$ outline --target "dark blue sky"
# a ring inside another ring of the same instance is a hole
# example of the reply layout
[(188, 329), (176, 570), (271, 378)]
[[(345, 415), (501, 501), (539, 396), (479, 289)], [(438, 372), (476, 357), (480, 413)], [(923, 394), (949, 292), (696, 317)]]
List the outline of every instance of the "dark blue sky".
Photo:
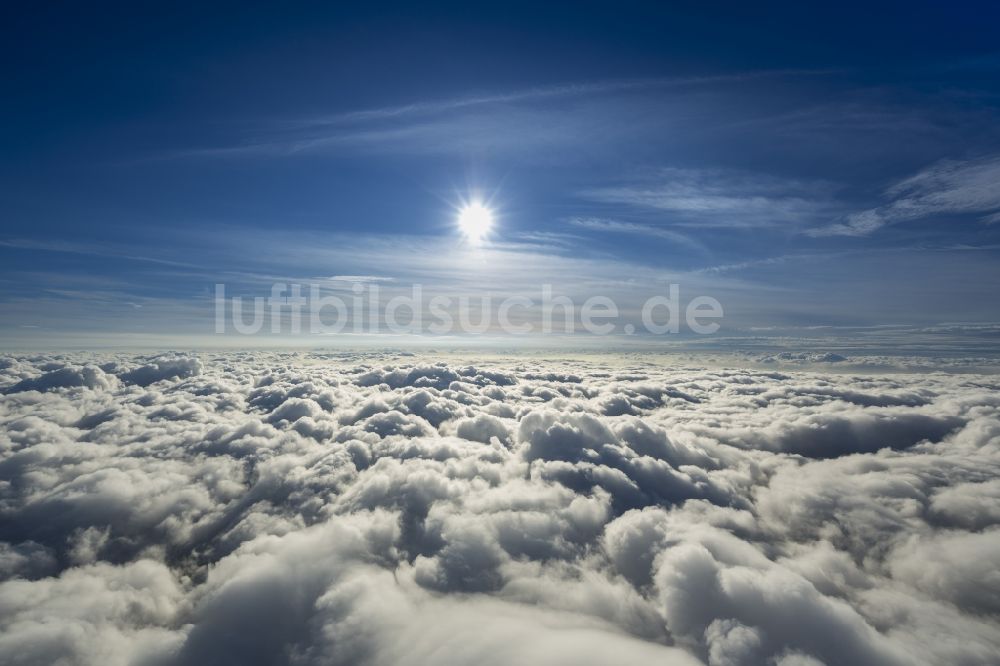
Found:
[[(703, 3), (466, 3), (425, 5), (198, 3), (27, 3), (3, 10), (0, 192), (0, 278), (4, 286), (1, 334), (8, 344), (121, 336), (209, 336), (212, 284), (223, 281), (238, 293), (256, 294), (272, 280), (308, 281), (336, 275), (371, 275), (465, 291), (486, 287), (518, 293), (548, 281), (572, 293), (646, 293), (669, 280), (724, 302), (729, 332), (847, 327), (969, 325), (971, 331), (1000, 320), (995, 289), (1000, 274), (1000, 7), (993, 3)], [(490, 246), (471, 259), (455, 242), (454, 205), (476, 193), (492, 198), (499, 220)]]

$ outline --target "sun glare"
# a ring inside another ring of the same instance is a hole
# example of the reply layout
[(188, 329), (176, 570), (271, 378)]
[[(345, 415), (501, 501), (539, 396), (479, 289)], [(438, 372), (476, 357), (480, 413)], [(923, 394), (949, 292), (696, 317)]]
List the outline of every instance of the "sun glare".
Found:
[(478, 202), (472, 202), (461, 209), (458, 216), (458, 226), (463, 235), (472, 243), (480, 243), (487, 237), (493, 227), (493, 215), (489, 208)]

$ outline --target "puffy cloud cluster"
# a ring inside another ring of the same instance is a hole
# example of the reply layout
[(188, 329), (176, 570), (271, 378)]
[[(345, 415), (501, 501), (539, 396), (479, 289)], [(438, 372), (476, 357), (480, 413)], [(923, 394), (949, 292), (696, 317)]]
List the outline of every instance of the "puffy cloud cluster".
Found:
[(235, 352), (147, 357), (108, 353), (0, 357), (0, 652), (10, 664), (589, 664), (995, 664), (1000, 641), (1000, 386), (992, 375), (933, 373), (862, 373), (836, 359), (822, 359), (829, 367), (737, 368), (668, 355), (596, 356), (550, 361), (530, 355), (472, 357)]

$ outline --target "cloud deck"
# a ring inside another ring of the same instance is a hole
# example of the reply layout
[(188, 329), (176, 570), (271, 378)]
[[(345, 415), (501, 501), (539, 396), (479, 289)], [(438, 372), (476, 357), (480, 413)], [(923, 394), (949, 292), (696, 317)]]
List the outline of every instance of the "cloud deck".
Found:
[(10, 664), (419, 664), (500, 663), (631, 664), (994, 664), (1000, 643), (1000, 393), (993, 374), (856, 370), (865, 360), (786, 362), (765, 357), (750, 370), (692, 356), (595, 356), (549, 362), (529, 355), (447, 356), (233, 352), (151, 357), (124, 354), (8, 355), (0, 360), (0, 652)]

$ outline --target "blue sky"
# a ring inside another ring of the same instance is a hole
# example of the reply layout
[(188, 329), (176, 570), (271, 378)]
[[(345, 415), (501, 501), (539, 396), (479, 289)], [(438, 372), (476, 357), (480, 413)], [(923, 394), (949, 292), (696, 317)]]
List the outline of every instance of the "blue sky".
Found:
[[(600, 3), (347, 7), (301, 4), (291, 8), (248, 3), (150, 7), (124, 3), (4, 9), (0, 241), (1, 345), (202, 342), (212, 337), (212, 285), (223, 282), (233, 294), (263, 295), (274, 280), (345, 287), (332, 276), (374, 276), (389, 290), (418, 282), (442, 293), (530, 293), (547, 283), (571, 295), (607, 294), (628, 305), (674, 282), (688, 295), (710, 294), (725, 305), (724, 336), (795, 335), (821, 330), (967, 331), (979, 346), (1000, 321), (1000, 121), (1000, 11), (991, 3), (806, 4)], [(455, 233), (455, 206), (475, 196), (490, 200), (498, 221), (488, 245), (469, 249)]]

